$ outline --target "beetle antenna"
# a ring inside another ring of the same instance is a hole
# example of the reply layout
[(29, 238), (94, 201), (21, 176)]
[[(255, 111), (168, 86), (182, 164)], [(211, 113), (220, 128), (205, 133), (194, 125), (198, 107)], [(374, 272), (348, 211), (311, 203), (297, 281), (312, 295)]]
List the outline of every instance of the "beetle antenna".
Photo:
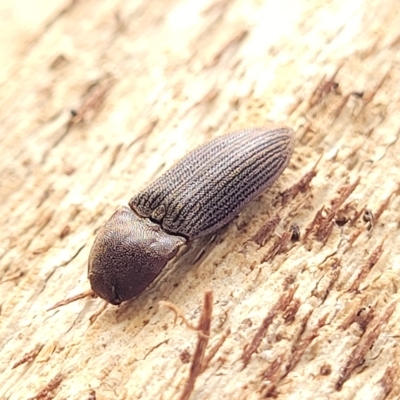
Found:
[(88, 297), (93, 297), (91, 298), (99, 297), (91, 290), (87, 290), (76, 295), (62, 300), (58, 302), (46, 310), (47, 311), (53, 310), (60, 307), (71, 303), (80, 299)]

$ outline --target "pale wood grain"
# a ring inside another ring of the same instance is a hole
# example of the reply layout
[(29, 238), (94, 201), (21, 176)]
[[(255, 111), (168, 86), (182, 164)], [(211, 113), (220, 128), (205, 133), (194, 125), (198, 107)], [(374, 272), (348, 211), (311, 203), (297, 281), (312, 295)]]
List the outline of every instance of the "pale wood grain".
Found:
[[(1, 323), (0, 328), (0, 398), (113, 399), (178, 399), (184, 391), (199, 334), (157, 303), (162, 300), (174, 303), (192, 325), (198, 325), (205, 291), (213, 290), (211, 331), (200, 375), (196, 375), (191, 399), (256, 399), (266, 395), (282, 399), (396, 399), (400, 398), (399, 347), (400, 311), (398, 307), (400, 280), (399, 222), (400, 130), (400, 13), (397, 1), (242, 1), (69, 1), (22, 1), (0, 5), (0, 14), (7, 22), (1, 27), (0, 102), (0, 197), (1, 201), (0, 258)], [(171, 263), (161, 279), (138, 298), (118, 308), (109, 306), (101, 313), (103, 301), (85, 298), (56, 310), (45, 311), (58, 301), (89, 289), (86, 274), (88, 254), (96, 232), (113, 211), (192, 148), (228, 130), (281, 122), (296, 129), (297, 143), (291, 164), (271, 190), (256, 200), (209, 245), (204, 240), (183, 251), (180, 258)], [(300, 228), (300, 241), (291, 242), (291, 224)], [(205, 253), (200, 261), (192, 262), (203, 248)]]

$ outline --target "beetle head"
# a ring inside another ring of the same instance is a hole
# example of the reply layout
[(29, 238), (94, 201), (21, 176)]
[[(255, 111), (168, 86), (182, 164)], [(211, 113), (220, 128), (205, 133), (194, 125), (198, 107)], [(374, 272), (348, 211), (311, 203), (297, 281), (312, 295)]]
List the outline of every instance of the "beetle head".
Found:
[(89, 260), (88, 275), (92, 289), (96, 294), (110, 303), (116, 305), (137, 295), (141, 292), (158, 276), (169, 260), (175, 256), (180, 246), (187, 241), (182, 237), (168, 234), (158, 225), (145, 218), (141, 218), (128, 207), (120, 207), (100, 230), (96, 238), (90, 253)]

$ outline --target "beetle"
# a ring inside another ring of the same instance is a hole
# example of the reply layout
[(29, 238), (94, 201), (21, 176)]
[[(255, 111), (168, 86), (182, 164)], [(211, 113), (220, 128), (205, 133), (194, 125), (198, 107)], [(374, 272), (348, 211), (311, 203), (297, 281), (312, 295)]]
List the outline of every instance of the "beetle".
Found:
[(232, 220), (247, 204), (273, 184), (287, 166), (293, 152), (294, 140), (294, 131), (286, 127), (257, 127), (233, 132), (216, 138), (192, 151), (152, 183), (137, 194), (129, 201), (129, 207), (124, 206), (118, 209), (99, 231), (90, 253), (88, 267), (88, 275), (93, 292), (115, 306), (138, 295), (151, 283), (185, 243), (214, 232)]

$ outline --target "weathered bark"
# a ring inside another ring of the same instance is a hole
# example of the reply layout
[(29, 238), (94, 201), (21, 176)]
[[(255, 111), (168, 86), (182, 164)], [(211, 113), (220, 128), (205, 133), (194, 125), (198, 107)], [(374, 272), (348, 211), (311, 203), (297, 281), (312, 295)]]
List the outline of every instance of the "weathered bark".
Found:
[[(399, 8), (397, 0), (379, 1), (258, 1), (108, 1), (4, 2), (0, 6), (2, 18), (1, 52), (0, 165), (1, 228), (0, 233), (1, 302), (0, 351), (0, 398), (9, 399), (137, 399), (245, 399), (273, 396), (279, 399), (398, 399), (400, 395), (399, 346), (400, 312), (398, 305), (399, 272), (400, 78)], [(194, 147), (226, 131), (273, 122), (286, 124), (296, 129), (296, 149), (290, 165), (272, 189), (251, 204), (209, 244), (204, 239), (185, 248), (156, 282), (138, 298), (119, 307), (108, 306), (102, 313), (102, 300), (85, 298), (52, 311), (45, 311), (58, 301), (89, 289), (86, 273), (88, 255), (96, 232), (119, 204), (127, 204), (131, 196)], [(186, 325), (166, 307), (158, 308), (160, 300), (174, 304), (190, 323)], [(210, 289), (207, 306), (202, 312), (204, 294)], [(199, 251), (206, 253), (196, 262)]]

